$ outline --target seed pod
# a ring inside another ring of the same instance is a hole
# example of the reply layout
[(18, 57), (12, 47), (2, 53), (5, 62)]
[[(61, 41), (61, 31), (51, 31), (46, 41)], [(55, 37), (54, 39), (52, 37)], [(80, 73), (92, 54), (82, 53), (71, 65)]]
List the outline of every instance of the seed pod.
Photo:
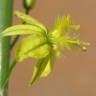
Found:
[(34, 7), (36, 0), (24, 0), (24, 4), (23, 2), (24, 6), (24, 8), (28, 10)]

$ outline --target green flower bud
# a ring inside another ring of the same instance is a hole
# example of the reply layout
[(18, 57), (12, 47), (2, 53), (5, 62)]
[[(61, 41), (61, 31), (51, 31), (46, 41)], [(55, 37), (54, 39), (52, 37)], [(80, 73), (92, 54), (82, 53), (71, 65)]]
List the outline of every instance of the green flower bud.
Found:
[(24, 8), (29, 10), (30, 9), (34, 7), (36, 0), (24, 0)]

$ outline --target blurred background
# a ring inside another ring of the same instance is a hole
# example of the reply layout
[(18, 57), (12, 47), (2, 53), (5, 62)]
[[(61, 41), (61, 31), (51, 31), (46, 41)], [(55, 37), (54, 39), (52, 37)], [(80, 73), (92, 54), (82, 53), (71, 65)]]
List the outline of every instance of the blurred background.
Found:
[[(66, 51), (65, 49), (64, 54), (61, 58), (57, 59), (54, 65), (54, 69), (51, 75), (46, 78), (42, 79), (39, 80), (34, 86), (30, 87), (28, 87), (28, 83), (31, 78), (35, 61), (31, 60), (33, 59), (28, 59), (23, 62), (19, 64), (18, 64), (11, 77), (10, 83), (9, 96), (96, 96), (96, 52), (95, 54), (96, 46), (96, 0), (37, 0), (37, 3), (35, 7), (29, 14), (36, 18), (50, 28), (54, 21), (57, 15), (65, 15), (69, 14), (73, 17), (73, 21), (78, 24), (78, 22), (81, 26), (80, 32), (82, 40), (89, 41), (91, 44), (90, 48), (89, 46), (87, 52), (83, 52), (80, 50)], [(24, 12), (24, 10), (22, 6), (22, 1), (24, 0), (14, 0), (14, 11), (17, 10)], [(13, 23), (16, 24), (20, 23), (20, 22), (15, 16), (14, 19), (13, 17), (14, 21)]]

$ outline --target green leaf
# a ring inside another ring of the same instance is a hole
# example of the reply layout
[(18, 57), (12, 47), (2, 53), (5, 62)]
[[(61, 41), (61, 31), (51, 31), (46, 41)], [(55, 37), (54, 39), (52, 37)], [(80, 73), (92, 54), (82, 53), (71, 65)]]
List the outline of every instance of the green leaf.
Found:
[(17, 25), (10, 27), (6, 29), (2, 32), (0, 34), (2, 36), (6, 36), (19, 35), (30, 35), (28, 34), (34, 35), (38, 35), (45, 34), (40, 28), (35, 26), (29, 25)]
[(50, 62), (50, 58), (51, 57), (47, 56), (44, 58), (39, 60), (37, 64), (35, 65), (33, 73), (32, 78), (30, 82), (30, 85), (33, 85), (40, 77), (44, 77), (48, 76), (51, 71), (52, 67), (52, 63)]
[(32, 17), (21, 12), (17, 12), (19, 11), (15, 12), (15, 15), (23, 21), (28, 24), (30, 24), (34, 26), (36, 26), (40, 28), (47, 33), (47, 30), (45, 26), (38, 21)]
[(49, 53), (50, 46), (47, 44), (47, 40), (46, 37), (41, 36), (37, 37), (39, 36), (29, 36), (25, 38), (21, 40), (21, 41), (17, 47), (16, 50), (16, 57), (17, 61), (21, 61), (29, 57), (32, 57), (38, 59), (46, 57)]

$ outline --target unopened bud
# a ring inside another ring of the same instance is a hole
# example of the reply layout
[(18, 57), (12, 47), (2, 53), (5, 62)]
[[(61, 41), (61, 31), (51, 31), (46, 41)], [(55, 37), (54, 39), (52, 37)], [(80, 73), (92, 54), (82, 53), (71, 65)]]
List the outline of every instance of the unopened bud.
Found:
[(36, 0), (24, 0), (24, 8), (28, 9), (28, 10), (34, 7)]

